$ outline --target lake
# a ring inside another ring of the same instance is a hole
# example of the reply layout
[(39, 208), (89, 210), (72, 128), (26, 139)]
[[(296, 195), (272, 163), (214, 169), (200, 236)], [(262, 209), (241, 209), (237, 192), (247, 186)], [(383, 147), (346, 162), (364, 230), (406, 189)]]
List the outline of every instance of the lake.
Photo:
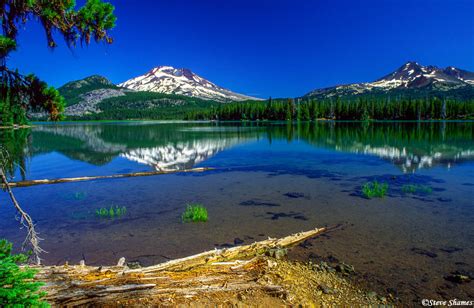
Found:
[[(277, 237), (322, 226), (336, 227), (333, 231), (306, 242), (291, 250), (291, 259), (348, 263), (355, 267), (356, 275), (352, 278), (383, 295), (392, 293), (407, 303), (421, 298), (446, 299), (474, 299), (474, 282), (460, 284), (444, 279), (454, 272), (474, 273), (474, 124), (470, 122), (376, 123), (359, 123), (325, 122), (292, 124), (280, 123), (252, 123), (112, 122), (108, 123), (86, 123), (40, 124), (30, 129), (2, 130), (1, 142), (9, 153), (9, 171), (15, 180), (104, 175), (157, 170), (181, 170), (197, 167), (214, 167), (214, 170), (201, 173), (185, 173), (14, 188), (17, 199), (34, 220), (42, 238), (42, 246), (48, 253), (43, 255), (45, 264), (77, 263), (84, 259), (88, 265), (113, 264), (121, 257), (147, 265), (212, 249), (250, 243), (269, 237)], [(21, 230), (7, 195), (3, 193), (0, 200), (0, 238), (5, 238), (20, 246), (25, 236), (25, 230)], [(208, 223), (181, 223), (181, 214), (188, 203), (201, 203), (209, 209)], [(366, 199), (361, 192), (363, 184), (375, 180), (389, 185), (385, 198)], [(127, 208), (112, 218), (97, 217), (96, 210), (111, 207)]]

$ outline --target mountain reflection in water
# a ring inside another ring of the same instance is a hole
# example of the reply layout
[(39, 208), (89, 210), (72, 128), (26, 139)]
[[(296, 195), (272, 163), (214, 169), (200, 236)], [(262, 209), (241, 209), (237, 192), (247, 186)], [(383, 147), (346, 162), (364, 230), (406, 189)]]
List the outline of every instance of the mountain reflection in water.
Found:
[(327, 122), (291, 124), (281, 123), (226, 123), (222, 124), (210, 123), (184, 123), (118, 122), (116, 123), (72, 123), (61, 125), (38, 125), (30, 129), (24, 129), (16, 132), (2, 131), (2, 143), (8, 150), (13, 161), (25, 166), (25, 157), (33, 157), (41, 154), (55, 152), (60, 153), (71, 159), (77, 160), (100, 166), (108, 163), (116, 157), (120, 157), (161, 170), (180, 170), (192, 167), (223, 151), (239, 144), (265, 139), (270, 143), (274, 140), (281, 140), (305, 142), (315, 147), (337, 151), (376, 156), (389, 161), (400, 168), (404, 172), (413, 172), (421, 168), (430, 168), (437, 165), (449, 167), (456, 163), (473, 159), (474, 155), (473, 136), (473, 125), (469, 122), (456, 123), (450, 122), (410, 123), (341, 123)]

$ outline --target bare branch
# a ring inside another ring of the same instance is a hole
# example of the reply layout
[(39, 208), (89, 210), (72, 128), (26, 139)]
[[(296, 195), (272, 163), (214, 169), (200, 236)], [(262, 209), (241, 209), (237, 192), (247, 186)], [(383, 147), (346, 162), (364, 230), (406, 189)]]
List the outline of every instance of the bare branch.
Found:
[(28, 242), (31, 245), (33, 254), (37, 264), (40, 265), (41, 263), (40, 253), (46, 252), (40, 247), (39, 243), (42, 239), (39, 237), (32, 219), (30, 215), (23, 210), (16, 199), (10, 186), (8, 180), (6, 176), (3, 168), (3, 164), (5, 161), (5, 155), (9, 155), (2, 149), (0, 152), (0, 162), (2, 166), (0, 166), (0, 175), (3, 186), (9, 194), (9, 195), (16, 210), (19, 215), (19, 220), (22, 226), (26, 227), (28, 231), (25, 240), (23, 244), (23, 249), (27, 246)]

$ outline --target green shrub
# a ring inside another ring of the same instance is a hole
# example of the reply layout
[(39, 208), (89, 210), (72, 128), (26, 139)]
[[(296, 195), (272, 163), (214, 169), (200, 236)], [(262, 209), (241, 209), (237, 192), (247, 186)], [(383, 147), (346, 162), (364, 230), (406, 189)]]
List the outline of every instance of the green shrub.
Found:
[(43, 292), (39, 292), (39, 288), (43, 285), (43, 283), (31, 281), (37, 272), (38, 271), (27, 267), (20, 269), (19, 264), (27, 262), (28, 257), (23, 254), (11, 255), (12, 248), (12, 244), (7, 241), (2, 239), (0, 242), (0, 307), (50, 307), (47, 303), (40, 300), (47, 293)]
[(100, 208), (95, 210), (96, 215), (101, 218), (119, 218), (125, 215), (127, 211), (126, 207), (122, 206), (123, 207), (114, 206), (109, 207), (111, 208)]
[(181, 217), (183, 222), (205, 222), (208, 220), (208, 216), (207, 209), (203, 206), (200, 204), (188, 204), (184, 213), (183, 213)]
[(388, 189), (388, 184), (384, 183), (379, 183), (375, 179), (375, 181), (364, 184), (362, 188), (362, 192), (365, 197), (370, 198), (377, 197), (382, 198), (385, 196)]
[(402, 192), (407, 193), (409, 193), (416, 194), (414, 193), (430, 194), (432, 193), (432, 188), (428, 186), (422, 185), (406, 184), (402, 186)]

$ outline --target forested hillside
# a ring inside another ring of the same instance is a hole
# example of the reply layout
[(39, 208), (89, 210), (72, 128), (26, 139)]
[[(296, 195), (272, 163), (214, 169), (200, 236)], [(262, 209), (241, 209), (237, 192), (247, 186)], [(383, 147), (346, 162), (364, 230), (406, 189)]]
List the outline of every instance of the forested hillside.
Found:
[(193, 120), (211, 119), (218, 120), (299, 120), (306, 121), (319, 119), (348, 120), (428, 120), (449, 119), (453, 120), (466, 119), (474, 119), (474, 100), (467, 100), (441, 99), (434, 97), (426, 99), (394, 99), (379, 97), (377, 98), (370, 98), (322, 100), (310, 99), (296, 101), (292, 99), (280, 100), (269, 100), (264, 102), (256, 101), (249, 101), (245, 103), (236, 103), (215, 106), (208, 110), (187, 113), (186, 119)]

